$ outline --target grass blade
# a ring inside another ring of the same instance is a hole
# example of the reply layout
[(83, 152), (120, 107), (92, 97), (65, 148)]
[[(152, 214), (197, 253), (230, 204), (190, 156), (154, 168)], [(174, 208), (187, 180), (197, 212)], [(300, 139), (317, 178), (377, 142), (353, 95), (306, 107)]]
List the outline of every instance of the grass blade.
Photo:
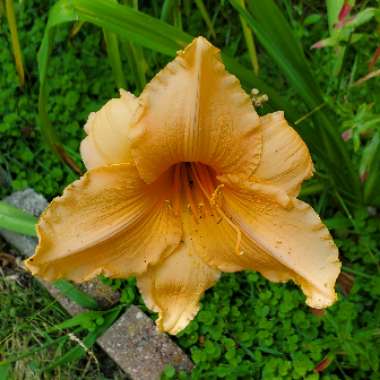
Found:
[[(243, 33), (247, 47), (251, 62), (254, 71), (256, 75), (258, 74), (259, 70), (258, 57), (257, 59), (256, 47), (254, 41), (252, 30), (248, 27), (246, 20), (240, 15), (241, 16), (239, 16), (242, 27)], [(245, 0), (240, 0), (241, 5), (244, 9), (245, 7)]]
[(72, 27), (70, 31), (69, 37), (72, 38), (73, 38), (78, 34), (85, 23), (78, 21), (80, 22), (75, 22)]
[(25, 83), (25, 75), (23, 62), (23, 58), (19, 40), (16, 19), (14, 9), (13, 0), (5, 0), (6, 14), (11, 36), (11, 41), (12, 49), (15, 61), (16, 68), (19, 78), (20, 82), (20, 86), (23, 87)]
[(163, 21), (168, 21), (169, 19), (170, 13), (172, 10), (175, 0), (164, 0), (164, 2), (162, 6), (160, 18)]
[(116, 85), (119, 90), (121, 88), (126, 89), (126, 83), (123, 70), (122, 65), (119, 48), (119, 43), (117, 35), (104, 29), (103, 28), (103, 32), (106, 44), (108, 58), (111, 66)]
[(30, 236), (36, 236), (35, 225), (37, 221), (37, 218), (5, 202), (0, 202), (0, 228), (1, 228), (18, 233), (23, 234)]
[(10, 363), (5, 363), (1, 364), (0, 362), (0, 380), (6, 380), (10, 379), (10, 371), (11, 367)]
[(56, 280), (53, 285), (65, 296), (84, 308), (91, 309), (98, 309), (98, 304), (95, 299), (79, 289), (73, 284), (68, 281), (64, 280)]
[(61, 365), (72, 362), (78, 360), (83, 357), (100, 336), (113, 324), (119, 315), (123, 307), (117, 307), (113, 309), (103, 315), (104, 320), (103, 324), (99, 326), (93, 331), (88, 334), (81, 342), (78, 338), (78, 345), (70, 350), (65, 354), (58, 359), (54, 361), (48, 366), (40, 371), (45, 372), (55, 368)]
[[(144, 52), (141, 46), (132, 43), (128, 41), (124, 40), (122, 43), (123, 50), (127, 57), (128, 65), (134, 79), (135, 85), (138, 94), (142, 91), (146, 84), (146, 73), (148, 66), (145, 59)], [(138, 10), (138, 0), (124, 0), (125, 5), (133, 7), (133, 9)]]
[(127, 41), (124, 41), (122, 45), (128, 60), (129, 68), (131, 72), (135, 82), (137, 92), (140, 93), (146, 85), (146, 69), (147, 65), (145, 59), (143, 51), (140, 47), (134, 44)]
[(365, 182), (364, 189), (364, 199), (367, 204), (373, 204), (379, 206), (380, 204), (380, 196), (379, 192), (380, 182), (380, 131), (377, 131), (372, 138), (372, 139), (366, 147), (363, 152), (362, 164), (365, 168), (366, 173), (368, 173), (368, 176)]
[(86, 311), (69, 318), (62, 322), (51, 327), (48, 331), (49, 333), (57, 331), (60, 331), (80, 326), (80, 327), (85, 328), (91, 327), (91, 326), (98, 318), (102, 320), (102, 317), (105, 312), (103, 311)]
[[(290, 27), (280, 10), (272, 0), (260, 1), (252, 1), (248, 3), (251, 13), (240, 5), (240, 0), (230, 0), (230, 2), (252, 29), (260, 42), (301, 97), (309, 109), (313, 112), (311, 117), (314, 123), (314, 128), (306, 128), (304, 124), (300, 123), (297, 128), (312, 150), (321, 160), (329, 171), (332, 183), (346, 201), (353, 207), (359, 206), (361, 199), (361, 191), (359, 181), (346, 147), (333, 123), (327, 115), (326, 107), (320, 109), (324, 102), (322, 92), (315, 80), (313, 74), (305, 57), (301, 46), (294, 36)], [(333, 114), (332, 110), (328, 111)]]
[(209, 30), (209, 34), (214, 38), (216, 38), (216, 33), (214, 29), (213, 24), (205, 6), (203, 0), (195, 0), (196, 5), (199, 11)]
[(334, 29), (335, 24), (338, 22), (338, 17), (344, 3), (344, 0), (326, 0), (327, 15), (328, 17), (329, 34), (331, 35)]

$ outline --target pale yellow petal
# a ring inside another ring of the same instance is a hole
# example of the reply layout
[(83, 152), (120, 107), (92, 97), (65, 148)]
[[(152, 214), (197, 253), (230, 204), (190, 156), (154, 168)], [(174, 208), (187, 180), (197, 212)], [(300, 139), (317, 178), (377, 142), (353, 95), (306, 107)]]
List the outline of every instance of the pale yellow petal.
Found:
[(204, 292), (215, 284), (219, 277), (220, 272), (210, 267), (206, 264), (192, 252), (185, 240), (177, 249), (174, 253), (164, 260), (159, 262), (157, 265), (150, 267), (146, 273), (137, 277), (137, 285), (148, 308), (159, 313), (159, 318), (157, 321), (158, 328), (171, 334), (176, 334), (185, 328), (198, 312), (200, 307), (199, 302)]
[(91, 113), (84, 128), (88, 136), (81, 142), (81, 156), (88, 170), (90, 169), (108, 164), (126, 163), (131, 161), (129, 134), (130, 123), (138, 104), (137, 98), (132, 94), (120, 89), (120, 98), (110, 100), (97, 112)]
[(289, 126), (284, 117), (284, 112), (275, 112), (260, 118), (260, 122), (263, 139), (263, 148), (260, 163), (253, 174), (253, 178), (259, 182), (269, 184), (278, 187), (294, 197), (298, 195), (303, 181), (311, 177), (313, 172), (313, 165), (309, 151), (305, 143), (295, 130)]
[[(329, 232), (313, 209), (307, 204), (292, 197), (289, 207), (283, 207), (269, 197), (234, 191), (227, 188), (224, 193), (224, 209), (240, 228), (244, 237), (243, 255), (247, 261), (247, 267), (259, 271), (272, 281), (285, 281), (291, 279), (300, 285), (307, 298), (307, 305), (316, 308), (323, 308), (332, 304), (336, 299), (334, 288), (336, 279), (340, 271), (341, 265), (338, 256), (338, 250), (333, 241)], [(264, 252), (271, 261), (270, 265), (262, 260)]]
[(205, 213), (197, 218), (192, 214), (191, 210), (184, 210), (182, 214), (183, 229), (186, 236), (189, 236), (188, 243), (190, 250), (203, 259), (210, 266), (215, 267), (224, 272), (234, 272), (246, 269), (244, 261), (237, 250), (237, 243), (239, 238), (237, 230), (233, 228), (229, 220), (221, 215), (214, 209), (212, 212)]
[(37, 227), (39, 242), (35, 255), (27, 261), (27, 266), (34, 274), (47, 280), (62, 278), (70, 279), (79, 282), (87, 280), (98, 274), (103, 273), (110, 277), (124, 277), (144, 272), (149, 264), (153, 264), (173, 251), (179, 243), (182, 233), (180, 222), (174, 215), (166, 201), (170, 187), (168, 175), (164, 175), (155, 183), (147, 185), (139, 177), (136, 169), (130, 164), (121, 164), (93, 169), (67, 188), (61, 197), (56, 198), (49, 206), (40, 219)]
[(296, 131), (287, 124), (282, 111), (273, 113), (260, 117), (260, 129), (263, 141), (261, 157), (259, 164), (248, 180), (242, 181), (240, 177), (232, 175), (224, 176), (219, 176), (219, 180), (244, 188), (250, 187), (254, 191), (274, 196), (278, 200), (282, 203), (286, 203), (288, 196), (298, 196), (303, 181), (311, 177), (313, 173), (313, 166), (310, 154), (306, 145)]
[(99, 149), (97, 149), (92, 136), (87, 136), (81, 141), (80, 148), (80, 153), (83, 161), (87, 169), (89, 170), (93, 168), (100, 167), (106, 165), (105, 159), (101, 154)]
[[(269, 270), (276, 268), (286, 272), (288, 269), (258, 246), (255, 246), (252, 242), (242, 231), (236, 221), (220, 208), (214, 207), (209, 211), (205, 212), (196, 217), (192, 214), (191, 210), (183, 210), (182, 217), (184, 235), (190, 237), (186, 240), (190, 250), (200, 257), (209, 265), (224, 272), (235, 272), (250, 269), (258, 271), (265, 268)], [(245, 253), (254, 251), (254, 260)]]
[(210, 44), (205, 38), (197, 38), (156, 76), (145, 89), (139, 98), (140, 106), (131, 129), (132, 153), (141, 176), (148, 182), (152, 182), (164, 171), (174, 164), (180, 162), (201, 162), (210, 166), (218, 173), (234, 173), (246, 177), (252, 174), (260, 159), (261, 147), (261, 136), (259, 132), (259, 118), (253, 107), (249, 96), (243, 91), (237, 78), (227, 72), (220, 58), (219, 50)]

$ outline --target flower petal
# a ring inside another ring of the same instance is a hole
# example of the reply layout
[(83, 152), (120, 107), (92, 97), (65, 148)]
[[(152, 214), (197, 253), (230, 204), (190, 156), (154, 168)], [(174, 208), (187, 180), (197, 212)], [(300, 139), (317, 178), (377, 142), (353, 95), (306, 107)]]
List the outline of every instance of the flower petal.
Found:
[(261, 128), (263, 139), (263, 148), (260, 163), (252, 176), (259, 182), (266, 183), (278, 187), (282, 189), (292, 196), (298, 196), (302, 182), (312, 176), (313, 170), (313, 165), (309, 151), (305, 143), (295, 130), (289, 126), (284, 117), (284, 112), (275, 112), (260, 118)]
[(189, 249), (205, 261), (209, 265), (218, 269), (224, 272), (233, 272), (240, 271), (245, 269), (245, 262), (236, 250), (238, 239), (239, 241), (238, 231), (231, 225), (227, 219), (222, 216), (214, 209), (211, 213), (203, 215), (196, 219), (190, 210), (183, 210), (182, 219), (184, 235), (190, 237), (188, 240)]
[[(285, 281), (292, 279), (300, 286), (307, 297), (306, 303), (313, 308), (323, 308), (332, 304), (336, 299), (334, 288), (335, 282), (341, 267), (338, 256), (338, 250), (333, 241), (329, 232), (313, 209), (307, 204), (294, 198), (291, 199), (291, 204), (286, 208), (273, 201), (270, 197), (234, 191), (226, 188), (224, 195), (226, 212), (240, 228), (245, 237), (244, 242), (245, 258), (251, 263), (246, 267), (259, 271), (271, 281)], [(270, 265), (265, 260), (263, 253), (267, 255)]]
[(147, 272), (142, 275), (137, 277), (137, 284), (146, 304), (148, 308), (159, 313), (159, 318), (157, 321), (158, 328), (171, 334), (175, 334), (184, 329), (195, 316), (200, 308), (199, 301), (206, 289), (214, 285), (219, 278), (220, 272), (208, 266), (197, 256), (193, 255), (186, 242), (180, 245), (175, 252), (163, 261), (154, 266), (149, 268)]
[(218, 173), (236, 173), (246, 176), (251, 175), (260, 160), (261, 146), (261, 137), (259, 131), (259, 118), (248, 95), (243, 91), (237, 78), (227, 73), (220, 59), (219, 50), (210, 44), (205, 38), (198, 37), (154, 78), (139, 97), (140, 107), (131, 129), (132, 153), (141, 176), (146, 182), (152, 182), (163, 172), (175, 163), (184, 162), (199, 162), (209, 165)]
[(167, 174), (151, 185), (146, 185), (139, 177), (136, 169), (130, 164), (122, 164), (93, 169), (65, 190), (62, 197), (56, 198), (49, 206), (40, 219), (37, 228), (39, 239), (39, 244), (35, 255), (26, 262), (27, 266), (33, 273), (47, 280), (65, 278), (80, 282), (85, 281), (101, 273), (111, 277), (123, 277), (144, 272), (149, 264), (153, 264), (173, 251), (180, 242), (182, 231), (179, 219), (175, 217), (165, 200), (170, 186), (169, 178)]
[(85, 130), (88, 135), (81, 143), (81, 156), (88, 170), (90, 169), (108, 164), (126, 163), (132, 161), (130, 153), (129, 131), (130, 123), (138, 104), (137, 98), (132, 94), (124, 90), (120, 90), (120, 98), (108, 101), (98, 112), (91, 113), (85, 126)]
[(233, 183), (235, 186), (244, 187), (254, 186), (256, 191), (276, 195), (277, 199), (282, 198), (284, 199), (287, 195), (296, 197), (299, 194), (302, 182), (312, 176), (313, 172), (313, 166), (310, 154), (306, 145), (296, 131), (290, 127), (285, 119), (282, 110), (274, 113), (268, 114), (260, 118), (260, 130), (262, 134), (263, 144), (261, 158), (259, 164), (248, 181), (242, 182), (240, 177), (232, 176), (220, 176), (219, 178), (222, 182)]

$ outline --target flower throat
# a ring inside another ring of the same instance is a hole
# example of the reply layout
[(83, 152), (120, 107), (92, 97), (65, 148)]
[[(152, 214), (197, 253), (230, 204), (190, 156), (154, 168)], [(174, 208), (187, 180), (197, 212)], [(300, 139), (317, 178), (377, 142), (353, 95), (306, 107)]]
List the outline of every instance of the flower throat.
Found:
[(207, 165), (197, 162), (183, 162), (174, 165), (172, 168), (173, 182), (173, 208), (176, 216), (180, 215), (181, 210), (187, 210), (191, 212), (196, 223), (208, 216), (212, 217), (217, 216), (221, 217), (217, 223), (219, 223), (224, 220), (233, 227), (237, 234), (236, 251), (240, 256), (244, 252), (240, 251), (241, 235), (241, 231), (231, 219), (221, 210), (222, 198), (222, 190), (225, 185), (217, 181), (216, 174), (212, 168)]

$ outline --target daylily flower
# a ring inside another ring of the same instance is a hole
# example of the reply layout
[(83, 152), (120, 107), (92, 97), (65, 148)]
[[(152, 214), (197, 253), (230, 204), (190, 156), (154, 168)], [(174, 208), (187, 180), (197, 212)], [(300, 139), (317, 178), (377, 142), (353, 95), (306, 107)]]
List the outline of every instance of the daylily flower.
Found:
[(28, 268), (36, 275), (48, 280), (64, 278), (79, 282), (86, 281), (101, 273), (112, 278), (137, 277), (137, 284), (148, 307), (159, 313), (158, 328), (173, 334), (179, 333), (199, 311), (199, 301), (205, 290), (214, 285), (221, 273), (248, 270), (258, 271), (271, 281), (281, 282), (292, 280), (302, 288), (308, 305), (314, 308), (325, 308), (336, 300), (334, 285), (340, 269), (337, 249), (328, 231), (311, 206), (297, 199), (302, 181), (312, 176), (313, 166), (308, 149), (300, 137), (287, 123), (282, 111), (259, 117), (237, 79), (226, 71), (220, 59), (219, 50), (200, 36), (189, 45), (150, 82), (138, 98), (121, 89), (120, 98), (111, 100), (96, 113), (91, 114), (85, 127), (87, 135), (81, 145), (81, 154), (88, 171), (83, 177), (66, 188), (62, 196), (55, 199), (41, 217), (37, 226), (39, 244), (35, 255), (27, 261)]

